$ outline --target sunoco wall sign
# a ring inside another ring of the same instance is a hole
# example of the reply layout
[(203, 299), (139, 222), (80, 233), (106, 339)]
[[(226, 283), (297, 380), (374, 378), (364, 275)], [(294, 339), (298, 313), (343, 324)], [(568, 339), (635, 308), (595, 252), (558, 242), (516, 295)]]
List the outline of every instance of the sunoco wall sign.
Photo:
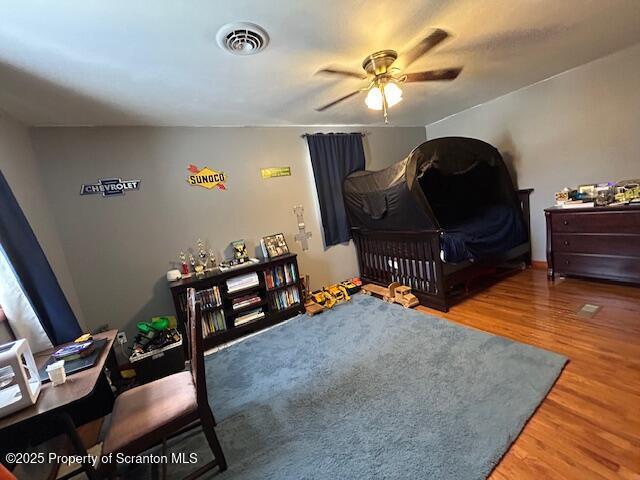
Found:
[(126, 191), (139, 190), (141, 180), (123, 180), (119, 178), (98, 179), (98, 182), (93, 184), (83, 184), (81, 187), (80, 195), (87, 195), (102, 194), (103, 197), (124, 195)]
[(224, 172), (213, 170), (208, 167), (200, 168), (192, 164), (186, 169), (192, 174), (187, 177), (187, 184), (194, 186), (199, 186), (208, 189), (216, 188), (222, 190), (226, 190), (225, 182), (227, 181)]

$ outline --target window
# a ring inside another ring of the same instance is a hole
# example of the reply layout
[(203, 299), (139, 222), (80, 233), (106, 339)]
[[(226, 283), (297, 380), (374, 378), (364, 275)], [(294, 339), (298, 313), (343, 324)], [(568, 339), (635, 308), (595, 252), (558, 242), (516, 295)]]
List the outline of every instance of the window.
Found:
[[(32, 307), (27, 296), (25, 295), (12, 267), (4, 252), (0, 247), (0, 305), (6, 318), (11, 331), (16, 338), (25, 338), (33, 352), (38, 352), (52, 347), (52, 344), (43, 328)], [(0, 334), (0, 338), (4, 338), (4, 330)]]

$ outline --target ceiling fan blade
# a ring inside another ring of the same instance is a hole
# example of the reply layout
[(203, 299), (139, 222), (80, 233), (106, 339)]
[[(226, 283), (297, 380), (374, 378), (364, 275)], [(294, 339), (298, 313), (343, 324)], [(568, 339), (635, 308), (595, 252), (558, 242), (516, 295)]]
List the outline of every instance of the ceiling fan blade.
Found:
[(348, 94), (334, 101), (316, 109), (316, 111), (320, 112), (325, 110), (361, 92), (361, 88)]
[(404, 82), (410, 83), (413, 82), (436, 81), (440, 81), (453, 80), (458, 77), (458, 76), (462, 70), (462, 67), (458, 68), (455, 68), (425, 71), (406, 74)]
[(410, 49), (401, 56), (401, 60), (405, 69), (407, 67), (436, 46), (450, 36), (445, 30), (437, 29), (422, 40), (416, 45)]
[(344, 76), (361, 79), (366, 79), (367, 77), (365, 73), (350, 70), (339, 67), (327, 67), (317, 71), (316, 74), (327, 74)]

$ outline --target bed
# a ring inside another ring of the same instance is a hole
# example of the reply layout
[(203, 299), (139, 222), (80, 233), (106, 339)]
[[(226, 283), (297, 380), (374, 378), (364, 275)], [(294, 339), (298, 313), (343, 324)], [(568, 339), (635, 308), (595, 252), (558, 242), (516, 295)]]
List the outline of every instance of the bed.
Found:
[(414, 149), (407, 158), (381, 171), (357, 171), (346, 178), (343, 187), (345, 206), (357, 252), (362, 281), (382, 285), (397, 282), (410, 286), (422, 304), (444, 311), (472, 291), (469, 285), (480, 277), (494, 276), (531, 263), (529, 204), (530, 189), (516, 191), (502, 157), (496, 148), (480, 140), (462, 137), (446, 137), (428, 141)]

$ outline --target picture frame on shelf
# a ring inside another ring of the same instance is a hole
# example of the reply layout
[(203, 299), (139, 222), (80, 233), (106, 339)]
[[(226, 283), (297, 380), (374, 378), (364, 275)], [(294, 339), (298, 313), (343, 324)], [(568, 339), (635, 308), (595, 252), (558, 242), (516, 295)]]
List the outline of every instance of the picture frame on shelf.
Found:
[(272, 258), (276, 258), (289, 253), (289, 249), (283, 234), (279, 233), (280, 234), (276, 234), (263, 237), (260, 242), (264, 258), (268, 259)]

